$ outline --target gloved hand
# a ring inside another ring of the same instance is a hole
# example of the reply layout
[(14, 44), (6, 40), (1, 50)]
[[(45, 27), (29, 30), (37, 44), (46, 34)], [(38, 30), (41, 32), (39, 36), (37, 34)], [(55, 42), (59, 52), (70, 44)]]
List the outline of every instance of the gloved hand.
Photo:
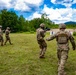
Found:
[(48, 41), (48, 38), (45, 40)]
[(75, 47), (73, 47), (73, 50), (75, 50)]

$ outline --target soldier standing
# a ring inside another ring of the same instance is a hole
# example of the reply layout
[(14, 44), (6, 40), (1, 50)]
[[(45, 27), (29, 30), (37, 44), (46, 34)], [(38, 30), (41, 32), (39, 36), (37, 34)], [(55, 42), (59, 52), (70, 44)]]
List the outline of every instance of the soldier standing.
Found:
[(65, 31), (66, 27), (66, 25), (62, 23), (62, 24), (59, 25), (59, 29), (60, 29), (57, 33), (53, 35), (49, 38), (45, 39), (48, 41), (53, 40), (55, 38), (56, 38), (57, 44), (57, 50), (58, 64), (58, 75), (66, 75), (66, 72), (64, 72), (65, 63), (66, 63), (68, 57), (69, 47), (69, 41), (68, 43), (69, 39), (72, 45), (73, 50), (75, 50), (75, 42), (73, 36), (67, 31)]
[(7, 42), (8, 40), (11, 45), (12, 45), (9, 35), (10, 33), (10, 28), (8, 26), (5, 31), (5, 34), (6, 40), (4, 44), (5, 46)]
[(47, 45), (44, 39), (45, 35), (45, 29), (44, 31), (45, 25), (46, 24), (42, 23), (40, 24), (40, 28), (37, 29), (37, 41), (39, 45), (40, 49), (40, 56), (38, 57), (43, 58), (44, 58), (45, 52), (47, 48)]
[(3, 46), (4, 38), (3, 40), (3, 35), (2, 26), (0, 24), (0, 38), (1, 46)]

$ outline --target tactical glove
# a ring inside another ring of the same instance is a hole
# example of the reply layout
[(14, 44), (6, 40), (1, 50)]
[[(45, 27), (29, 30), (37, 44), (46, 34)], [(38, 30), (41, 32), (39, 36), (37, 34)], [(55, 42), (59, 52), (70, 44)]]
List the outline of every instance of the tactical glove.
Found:
[(75, 47), (73, 47), (73, 50), (75, 50)]
[(48, 37), (46, 40), (47, 41), (49, 41)]

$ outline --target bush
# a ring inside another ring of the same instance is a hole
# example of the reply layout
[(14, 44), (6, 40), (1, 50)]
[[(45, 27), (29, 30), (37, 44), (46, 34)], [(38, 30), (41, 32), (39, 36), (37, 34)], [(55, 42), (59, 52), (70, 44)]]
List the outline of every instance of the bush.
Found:
[(73, 32), (73, 36), (76, 36), (76, 32)]
[(30, 31), (30, 33), (34, 33), (34, 31)]

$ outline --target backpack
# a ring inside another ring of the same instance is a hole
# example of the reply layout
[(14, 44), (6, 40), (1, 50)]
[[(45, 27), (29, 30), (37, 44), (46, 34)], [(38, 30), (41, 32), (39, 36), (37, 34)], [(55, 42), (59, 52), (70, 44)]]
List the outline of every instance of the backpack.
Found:
[(57, 42), (60, 44), (66, 44), (68, 41), (68, 34), (64, 31), (60, 31), (57, 36)]
[(7, 34), (5, 35), (9, 35), (9, 31), (7, 29), (5, 33)]

